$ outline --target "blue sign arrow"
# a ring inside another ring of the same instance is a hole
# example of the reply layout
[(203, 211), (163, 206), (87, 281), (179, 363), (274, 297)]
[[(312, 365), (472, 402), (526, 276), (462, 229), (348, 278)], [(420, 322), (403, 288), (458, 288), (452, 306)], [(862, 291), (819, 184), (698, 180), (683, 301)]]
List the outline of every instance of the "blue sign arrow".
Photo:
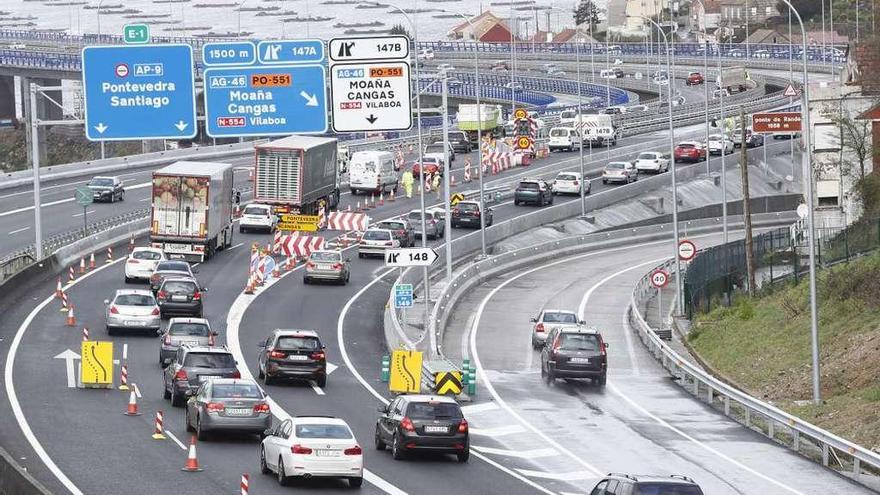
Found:
[(317, 63), (324, 61), (324, 46), (323, 41), (315, 39), (304, 39), (300, 40), (260, 41), (257, 46), (259, 64), (265, 64)]
[(321, 65), (303, 65), (299, 66), (246, 67), (232, 68), (212, 68), (204, 70), (206, 130), (210, 137), (264, 136), (315, 133), (324, 133), (327, 129), (325, 70)]
[(207, 43), (202, 46), (202, 60), (205, 65), (211, 66), (250, 65), (254, 63), (256, 59), (256, 46), (253, 42), (247, 41), (240, 42), (229, 42)]
[(82, 51), (82, 66), (86, 137), (91, 141), (149, 139), (191, 139), (197, 134), (192, 48), (188, 45), (168, 45), (108, 46), (85, 47)]

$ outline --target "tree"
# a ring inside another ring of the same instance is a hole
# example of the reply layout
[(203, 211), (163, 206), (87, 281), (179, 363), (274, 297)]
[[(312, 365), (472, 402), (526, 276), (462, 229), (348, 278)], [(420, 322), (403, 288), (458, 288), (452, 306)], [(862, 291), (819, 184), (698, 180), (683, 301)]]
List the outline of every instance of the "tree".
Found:
[(400, 24), (396, 24), (391, 28), (390, 33), (392, 35), (401, 35), (405, 36), (410, 39), (412, 39), (412, 37), (406, 28), (406, 27)]
[(581, 0), (580, 2), (574, 11), (574, 19), (576, 25), (580, 25), (589, 21), (591, 30), (595, 32), (595, 27), (599, 20), (599, 15), (600, 11), (593, 2), (592, 0)]
[(841, 175), (857, 175), (856, 180), (864, 180), (867, 174), (867, 166), (880, 151), (874, 148), (872, 137), (872, 121), (865, 119), (858, 119), (845, 107), (845, 97), (839, 105), (828, 105), (823, 109), (823, 113), (837, 128), (838, 134), (835, 138), (836, 143), (840, 148), (842, 152), (836, 164), (839, 168)]

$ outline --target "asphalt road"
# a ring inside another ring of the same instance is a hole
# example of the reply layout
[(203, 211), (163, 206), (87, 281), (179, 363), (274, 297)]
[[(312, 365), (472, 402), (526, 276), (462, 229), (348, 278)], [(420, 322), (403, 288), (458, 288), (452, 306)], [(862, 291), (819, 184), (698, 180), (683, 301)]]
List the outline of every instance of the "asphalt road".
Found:
[[(478, 399), (468, 420), (491, 428), (514, 427), (515, 432), (500, 438), (505, 450), (523, 453), (529, 462), (518, 470), (537, 483), (568, 483), (570, 492), (583, 492), (607, 471), (640, 474), (683, 474), (696, 480), (706, 494), (777, 494), (874, 493), (728, 420), (681, 389), (641, 344), (626, 321), (625, 314), (634, 284), (664, 258), (660, 241), (580, 255), (549, 264), (525, 268), (486, 282), (464, 299), (449, 324), (443, 347), (454, 356), (464, 352), (483, 370), (478, 373)], [(577, 311), (587, 324), (599, 328), (609, 346), (609, 381), (604, 390), (586, 381), (557, 381), (552, 387), (545, 384), (540, 377), (540, 353), (530, 346), (531, 325), (528, 319), (549, 308)], [(701, 247), (720, 242), (720, 234), (693, 238)]]

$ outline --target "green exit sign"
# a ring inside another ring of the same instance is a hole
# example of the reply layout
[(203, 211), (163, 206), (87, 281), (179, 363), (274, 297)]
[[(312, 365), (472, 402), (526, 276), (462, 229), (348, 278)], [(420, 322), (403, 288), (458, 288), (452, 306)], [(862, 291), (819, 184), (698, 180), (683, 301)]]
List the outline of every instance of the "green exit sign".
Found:
[(123, 27), (123, 34), (124, 42), (128, 44), (147, 44), (150, 40), (149, 27), (145, 24), (130, 24)]

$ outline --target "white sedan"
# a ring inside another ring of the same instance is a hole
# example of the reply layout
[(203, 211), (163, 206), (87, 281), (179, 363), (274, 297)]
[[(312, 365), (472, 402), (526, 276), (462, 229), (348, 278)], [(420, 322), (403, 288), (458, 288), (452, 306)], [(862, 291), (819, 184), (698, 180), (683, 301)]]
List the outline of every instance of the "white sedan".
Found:
[(136, 247), (128, 257), (125, 264), (125, 282), (128, 283), (134, 280), (149, 280), (153, 272), (160, 261), (165, 261), (166, 257), (164, 253), (161, 249), (149, 247)]
[(634, 164), (638, 172), (647, 172), (662, 173), (668, 171), (669, 167), (669, 159), (664, 156), (662, 152), (641, 152), (635, 160)]
[(262, 442), (260, 452), (260, 466), (262, 474), (270, 474), (274, 472), (280, 485), (287, 485), (291, 480), (316, 477), (333, 478), (346, 478), (351, 488), (361, 487), (363, 480), (363, 452), (349, 426), (341, 419), (330, 417), (311, 417), (299, 416), (286, 419), (268, 430)]
[(370, 255), (375, 255), (384, 256), (386, 249), (392, 249), (399, 248), (400, 244), (399, 240), (395, 238), (391, 231), (386, 229), (368, 229), (362, 237), (358, 245), (358, 254), (359, 258), (364, 258)]
[(551, 189), (554, 194), (571, 194), (580, 195), (583, 187), (585, 194), (589, 194), (591, 190), (591, 184), (588, 178), (587, 180), (581, 180), (581, 174), (576, 172), (560, 172), (552, 183)]
[(719, 134), (709, 135), (708, 150), (710, 155), (715, 154), (721, 155), (722, 151), (726, 155), (734, 152), (735, 145), (731, 139), (725, 136), (723, 137)]

